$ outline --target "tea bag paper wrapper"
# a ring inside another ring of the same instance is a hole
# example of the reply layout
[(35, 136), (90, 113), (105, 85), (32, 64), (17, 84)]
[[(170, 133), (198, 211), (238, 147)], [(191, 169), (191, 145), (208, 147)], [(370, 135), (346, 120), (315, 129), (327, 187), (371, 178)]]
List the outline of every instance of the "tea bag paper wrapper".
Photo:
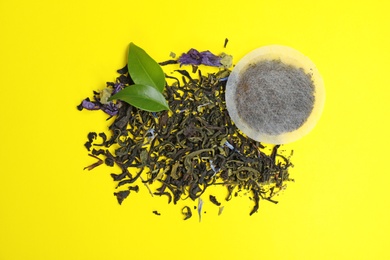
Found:
[[(283, 144), (293, 142), (308, 134), (315, 126), (323, 110), (325, 99), (325, 92), (323, 80), (316, 67), (310, 59), (293, 48), (277, 45), (271, 45), (256, 49), (248, 54), (238, 62), (229, 77), (226, 88), (226, 104), (230, 117), (239, 129), (249, 137), (257, 141), (270, 144)], [(269, 68), (260, 72), (255, 69)], [(310, 91), (303, 89), (310, 87)], [(286, 71), (286, 75), (280, 74)]]

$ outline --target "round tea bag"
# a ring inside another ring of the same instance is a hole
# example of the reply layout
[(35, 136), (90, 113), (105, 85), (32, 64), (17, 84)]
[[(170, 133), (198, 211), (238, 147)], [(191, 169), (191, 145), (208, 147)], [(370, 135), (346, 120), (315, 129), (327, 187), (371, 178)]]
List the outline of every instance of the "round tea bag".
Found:
[(227, 109), (232, 120), (241, 131), (254, 140), (270, 144), (283, 144), (296, 141), (311, 131), (317, 122), (322, 112), (325, 99), (325, 93), (323, 81), (317, 69), (311, 60), (299, 52), (289, 47), (277, 45), (271, 45), (256, 49), (248, 54), (237, 63), (228, 79), (225, 96)]

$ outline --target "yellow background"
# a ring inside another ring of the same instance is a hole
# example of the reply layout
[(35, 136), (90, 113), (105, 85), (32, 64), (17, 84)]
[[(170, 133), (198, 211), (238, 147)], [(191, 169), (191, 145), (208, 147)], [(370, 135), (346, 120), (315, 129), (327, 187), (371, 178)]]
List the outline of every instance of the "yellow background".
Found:
[[(0, 0), (0, 81), (1, 87), (0, 116), (0, 259), (295, 259), (390, 259), (389, 244), (389, 184), (390, 180), (388, 150), (390, 81), (389, 76), (390, 47), (388, 4), (385, 0), (343, 1), (198, 1), (10, 1)], [(327, 96), (324, 113), (316, 128), (306, 137), (284, 148), (294, 150), (292, 175), (296, 179), (279, 198), (279, 205), (262, 201), (258, 214), (248, 217), (252, 204), (244, 195), (224, 204), (226, 209), (221, 216), (217, 216), (217, 208), (205, 198), (203, 222), (199, 223), (196, 215), (184, 222), (180, 210), (183, 205), (196, 205), (187, 201), (176, 206), (167, 204), (166, 198), (152, 198), (142, 186), (139, 194), (133, 194), (119, 207), (113, 195), (115, 185), (109, 175), (112, 169), (102, 166), (92, 171), (83, 171), (83, 167), (93, 162), (83, 146), (89, 131), (103, 131), (107, 128), (106, 116), (98, 112), (77, 111), (75, 107), (94, 90), (99, 90), (118, 75), (114, 72), (125, 64), (127, 47), (131, 41), (145, 49), (151, 56), (160, 61), (168, 59), (170, 51), (180, 54), (192, 47), (217, 53), (225, 51), (234, 56), (236, 62), (252, 49), (269, 44), (282, 44), (295, 48), (311, 58), (324, 78)], [(224, 38), (230, 39), (227, 48), (223, 49)], [(161, 216), (152, 215), (153, 210), (161, 211)]]

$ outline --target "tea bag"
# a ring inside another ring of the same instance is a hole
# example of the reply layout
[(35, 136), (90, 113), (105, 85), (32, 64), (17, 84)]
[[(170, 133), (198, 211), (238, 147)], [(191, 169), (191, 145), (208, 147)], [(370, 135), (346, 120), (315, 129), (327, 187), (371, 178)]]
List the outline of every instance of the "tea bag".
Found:
[(241, 59), (235, 67), (229, 77), (226, 88), (226, 105), (230, 116), (238, 128), (249, 137), (257, 141), (272, 144), (283, 144), (296, 141), (311, 131), (317, 122), (322, 112), (325, 99), (325, 93), (323, 81), (314, 64), (305, 56), (299, 52), (289, 47), (276, 45), (271, 45), (254, 50)]

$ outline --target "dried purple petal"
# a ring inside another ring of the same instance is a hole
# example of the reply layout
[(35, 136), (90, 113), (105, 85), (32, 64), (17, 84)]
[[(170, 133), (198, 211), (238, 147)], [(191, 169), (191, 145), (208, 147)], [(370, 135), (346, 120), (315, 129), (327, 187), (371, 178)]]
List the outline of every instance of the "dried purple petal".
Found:
[(81, 107), (84, 108), (88, 110), (99, 110), (100, 108), (100, 104), (97, 102), (90, 101), (90, 100), (91, 99), (87, 98), (83, 100), (81, 104)]
[(209, 66), (214, 66), (218, 67), (221, 66), (221, 57), (217, 56), (213, 54), (209, 51), (208, 50), (206, 51), (200, 52), (192, 48), (187, 53), (183, 53), (179, 59), (178, 62), (179, 60), (180, 65), (199, 65), (201, 64)]
[(109, 115), (112, 116), (116, 115), (118, 112), (118, 106), (115, 104), (111, 102), (103, 105), (98, 101), (90, 101), (90, 99), (89, 98), (85, 98), (79, 106), (77, 106), (78, 110), (86, 109), (89, 110), (100, 110), (100, 109)]
[(113, 87), (114, 88), (112, 92), (112, 95), (116, 94), (118, 92), (124, 88), (124, 84), (120, 83), (116, 83)]
[(110, 103), (103, 105), (101, 108), (103, 111), (111, 116), (113, 116), (117, 114), (118, 113), (118, 109), (117, 105), (113, 104), (115, 103), (110, 102)]
[(179, 59), (180, 66), (181, 65), (191, 65), (189, 64), (199, 65), (201, 64), (202, 58), (199, 52), (199, 51), (196, 50), (192, 48), (187, 53), (183, 53)]
[(220, 61), (221, 59), (221, 58), (213, 54), (209, 51), (203, 51), (205, 52), (201, 52), (200, 54), (202, 58), (201, 63), (205, 65), (212, 66), (217, 66), (217, 67), (221, 65)]

